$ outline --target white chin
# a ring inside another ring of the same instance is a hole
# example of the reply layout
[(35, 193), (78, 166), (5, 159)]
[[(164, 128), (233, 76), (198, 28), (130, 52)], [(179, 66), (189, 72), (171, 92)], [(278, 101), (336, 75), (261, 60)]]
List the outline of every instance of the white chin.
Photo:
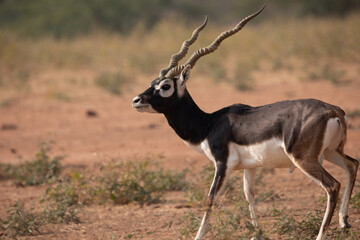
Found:
[(150, 106), (152, 105), (148, 105), (144, 106), (134, 107), (138, 112), (142, 112), (155, 113), (159, 113)]

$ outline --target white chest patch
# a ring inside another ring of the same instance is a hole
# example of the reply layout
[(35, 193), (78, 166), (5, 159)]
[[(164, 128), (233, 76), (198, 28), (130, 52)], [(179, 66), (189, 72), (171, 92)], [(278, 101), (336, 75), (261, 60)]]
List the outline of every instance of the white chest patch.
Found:
[(195, 145), (190, 143), (186, 141), (184, 141), (186, 145), (198, 152), (199, 152), (207, 156), (210, 160), (214, 162), (215, 160), (215, 159), (212, 154), (207, 140), (205, 140), (199, 144)]
[[(229, 149), (228, 164), (227, 162), (228, 168), (239, 169), (244, 169), (261, 167), (274, 168), (288, 168), (293, 166), (292, 162), (289, 158), (285, 152), (284, 142), (277, 138), (273, 138), (263, 142), (247, 146), (239, 145), (233, 142), (229, 143)], [(212, 154), (207, 140), (205, 140), (197, 145), (193, 145), (185, 142), (188, 146), (201, 153), (205, 154), (210, 160), (215, 161), (215, 160)]]

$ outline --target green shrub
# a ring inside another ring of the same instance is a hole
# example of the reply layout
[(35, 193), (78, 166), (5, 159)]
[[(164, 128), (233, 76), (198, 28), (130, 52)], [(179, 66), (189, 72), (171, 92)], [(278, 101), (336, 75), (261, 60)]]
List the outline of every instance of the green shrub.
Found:
[(88, 181), (84, 179), (83, 175), (77, 172), (73, 172), (70, 179), (59, 181), (54, 183), (46, 189), (45, 195), (42, 202), (47, 204), (42, 214), (44, 218), (48, 222), (55, 223), (59, 223), (80, 222), (78, 215), (82, 206), (91, 202), (92, 200), (88, 193)]
[(112, 31), (128, 32), (140, 21), (146, 22), (148, 26), (152, 26), (159, 18), (167, 2), (163, 0), (136, 0), (132, 1), (116, 0), (94, 1), (80, 0), (65, 0), (59, 1), (49, 0), (41, 0), (29, 1), (19, 0), (17, 1), (5, 0), (0, 2), (0, 26), (20, 33), (26, 36), (34, 36), (51, 35), (58, 38), (68, 37), (72, 37), (88, 33), (96, 28), (105, 29)]
[(53, 183), (47, 190), (43, 202), (51, 202), (69, 206), (81, 206), (91, 204), (102, 204), (110, 201), (116, 204), (126, 204), (132, 202), (143, 204), (149, 204), (159, 202), (164, 193), (168, 191), (176, 191), (183, 190), (187, 185), (185, 178), (186, 170), (176, 173), (156, 167), (156, 170), (151, 170), (148, 161), (138, 163), (113, 161), (109, 163), (99, 165), (99, 171), (94, 174), (87, 176), (78, 172), (71, 173), (71, 178)]
[[(264, 1), (245, 0), (241, 1), (230, 1), (226, 4), (222, 4), (218, 1), (214, 0), (207, 1), (205, 7), (203, 2), (193, 1), (138, 0), (129, 1), (123, 0), (105, 0), (101, 1), (89, 0), (64, 0), (60, 1), (50, 0), (35, 0), (31, 1), (23, 0), (2, 0), (0, 3), (0, 28), (15, 31), (26, 36), (37, 36), (50, 35), (58, 38), (73, 37), (88, 33), (97, 29), (102, 29), (124, 33), (129, 33), (137, 24), (142, 23), (148, 28), (154, 26), (159, 20), (172, 18), (176, 20), (181, 19), (194, 20), (209, 14), (210, 18), (216, 22), (227, 23), (237, 17), (252, 13), (262, 5)], [(274, 0), (268, 6), (269, 12), (275, 15), (289, 17), (311, 15), (323, 16), (330, 15), (344, 15), (360, 7), (359, 1), (355, 0), (346, 0), (338, 1), (334, 0), (306, 1), (301, 0), (292, 1)], [(262, 21), (261, 17), (258, 21)]]
[[(276, 222), (273, 225), (274, 229), (274, 233), (277, 233), (285, 239), (306, 240), (314, 239), (318, 234), (323, 218), (324, 213), (323, 211), (315, 210), (315, 213), (308, 212), (305, 217), (301, 220), (296, 220), (291, 212), (284, 209), (272, 209), (272, 216), (275, 217)], [(337, 224), (336, 222), (333, 222), (329, 229), (327, 234), (330, 239), (343, 240), (355, 240), (359, 239), (355, 229), (349, 229), (345, 234), (332, 225)]]
[(149, 168), (149, 162), (145, 161), (140, 163), (134, 163), (129, 161), (127, 162), (114, 162), (103, 166), (99, 174), (94, 179), (94, 183), (93, 194), (98, 197), (102, 198), (106, 201), (110, 199), (117, 204), (126, 204), (131, 202), (135, 202), (141, 204), (149, 204), (159, 202), (163, 194), (167, 191), (176, 191), (184, 189), (186, 185), (185, 178), (187, 170), (177, 173), (173, 173), (169, 171), (164, 171), (163, 169), (151, 170)]
[(0, 219), (0, 228), (4, 231), (4, 235), (10, 238), (16, 239), (17, 236), (22, 236), (33, 235), (36, 233), (40, 233), (39, 228), (43, 223), (42, 219), (37, 215), (30, 211), (26, 211), (22, 202), (17, 202), (12, 205), (8, 211), (9, 216), (4, 220)]
[[(268, 240), (267, 234), (262, 230), (253, 226), (251, 222), (242, 214), (242, 210), (236, 207), (235, 209), (228, 209), (224, 208), (214, 213), (215, 222), (209, 226), (209, 235), (211, 235), (216, 239), (223, 240), (227, 240), (250, 239), (254, 237), (259, 240)], [(247, 202), (246, 205), (247, 208)]]
[(187, 238), (196, 232), (200, 225), (201, 221), (201, 217), (196, 214), (191, 210), (189, 210), (183, 217), (183, 221), (187, 222), (187, 224), (185, 227), (179, 228), (180, 234), (182, 237), (186, 237)]
[(48, 223), (68, 223), (73, 222), (78, 223), (80, 222), (80, 218), (78, 216), (79, 211), (80, 213), (80, 208), (81, 206), (77, 204), (75, 205), (70, 205), (66, 202), (52, 202), (47, 204), (47, 205), (44, 209), (41, 214), (41, 217)]
[(50, 146), (46, 143), (40, 143), (40, 149), (35, 155), (35, 159), (31, 161), (27, 161), (21, 164), (15, 165), (8, 164), (4, 164), (0, 165), (0, 171), (4, 178), (8, 179), (12, 179), (16, 185), (24, 186), (35, 185), (39, 185), (50, 181), (55, 179), (60, 175), (61, 167), (60, 160), (64, 157), (60, 156), (56, 156), (52, 158), (48, 155), (50, 150)]
[(285, 209), (277, 210), (279, 209), (272, 209), (272, 215), (276, 221), (273, 226), (274, 226), (274, 233), (278, 233), (279, 235), (284, 236), (288, 239), (295, 239), (299, 240), (302, 239), (307, 240), (314, 239), (317, 235), (320, 228), (323, 217), (323, 212), (316, 209), (315, 214), (308, 212), (303, 220), (299, 221), (295, 220), (292, 214), (288, 213)]

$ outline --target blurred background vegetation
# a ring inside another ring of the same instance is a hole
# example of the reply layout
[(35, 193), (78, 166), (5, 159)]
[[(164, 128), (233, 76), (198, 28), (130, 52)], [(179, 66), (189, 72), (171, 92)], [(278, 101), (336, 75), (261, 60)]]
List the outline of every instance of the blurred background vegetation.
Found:
[[(124, 85), (130, 79), (137, 79), (149, 74), (156, 75), (158, 70), (166, 65), (171, 54), (178, 50), (181, 44), (202, 21), (205, 15), (209, 15), (209, 24), (191, 49), (207, 46), (221, 32), (237, 23), (241, 19), (259, 9), (266, 1), (254, 0), (201, 1), (183, 0), (42, 0), (0, 0), (0, 90), (9, 88), (31, 90), (38, 89), (34, 84), (40, 85), (41, 73), (51, 72), (51, 76), (44, 80), (49, 86), (45, 95), (62, 100), (70, 101), (72, 96), (66, 96), (56, 83), (60, 81), (54, 71), (72, 71), (66, 83), (82, 85), (91, 83), (113, 94), (119, 95)], [(272, 0), (266, 2), (267, 6), (264, 12), (247, 26), (245, 30), (222, 45), (221, 50), (203, 59), (197, 67), (199, 73), (217, 81), (228, 81), (240, 90), (247, 90), (252, 88), (255, 81), (254, 73), (259, 70), (268, 71), (284, 70), (296, 73), (299, 79), (319, 80), (326, 79), (333, 83), (350, 82), (356, 77), (353, 73), (358, 70), (347, 71), (349, 67), (360, 61), (360, 0), (292, 0)], [(91, 71), (86, 77), (77, 77), (73, 70)], [(0, 99), (4, 106), (9, 101)]]
[(0, 28), (10, 30), (26, 36), (37, 36), (50, 35), (58, 38), (65, 37), (72, 37), (85, 34), (98, 29), (125, 34), (130, 32), (138, 24), (144, 24), (148, 30), (163, 19), (174, 21), (180, 19), (186, 22), (198, 21), (207, 13), (211, 20), (219, 24), (232, 23), (236, 19), (253, 12), (266, 2), (268, 6), (264, 14), (281, 15), (287, 17), (303, 17), (309, 15), (320, 16), (318, 17), (333, 15), (342, 16), (359, 8), (360, 0), (295, 0), (291, 1), (283, 0), (260, 1), (256, 0), (229, 0), (225, 1), (211, 0), (206, 1), (178, 0), (67, 0), (55, 0), (0, 0)]

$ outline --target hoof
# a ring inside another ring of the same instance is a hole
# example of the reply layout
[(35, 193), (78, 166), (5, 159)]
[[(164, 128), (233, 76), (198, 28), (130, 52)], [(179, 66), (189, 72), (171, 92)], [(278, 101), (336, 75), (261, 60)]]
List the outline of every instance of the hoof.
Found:
[(342, 233), (344, 234), (348, 232), (348, 231), (351, 227), (351, 225), (347, 223), (346, 222), (346, 226), (341, 228)]
[(347, 229), (351, 228), (351, 226), (348, 222), (348, 220), (349, 216), (345, 216), (344, 219), (344, 224), (346, 225), (341, 228), (343, 233), (344, 233), (348, 230)]

